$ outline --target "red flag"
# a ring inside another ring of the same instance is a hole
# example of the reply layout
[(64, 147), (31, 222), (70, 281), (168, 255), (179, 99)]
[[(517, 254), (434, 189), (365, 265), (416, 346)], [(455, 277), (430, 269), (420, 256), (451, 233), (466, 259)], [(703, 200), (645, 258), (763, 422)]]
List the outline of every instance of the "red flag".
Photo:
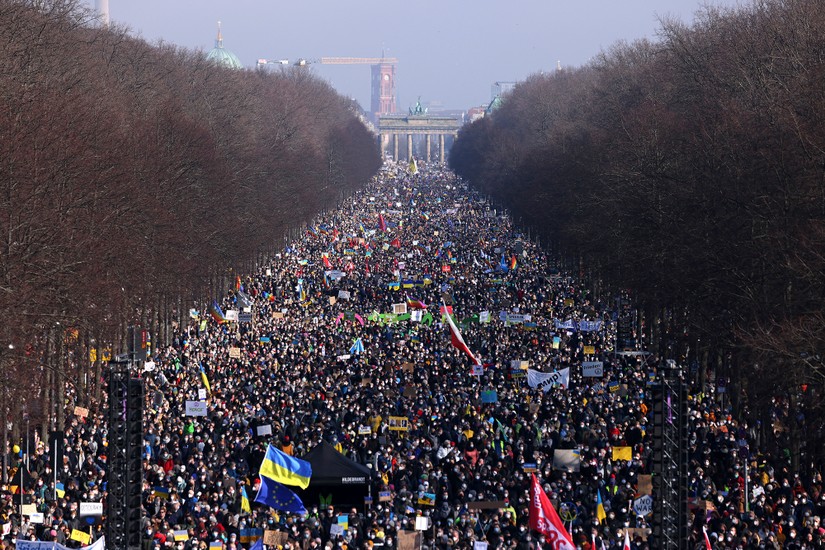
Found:
[(323, 258), (323, 262), (325, 267), (330, 269), (332, 268), (332, 264), (330, 262), (327, 256), (324, 256)]
[(379, 215), (379, 228), (382, 232), (387, 230), (387, 226), (382, 214), (380, 212)]
[(400, 240), (400, 239), (396, 237), (396, 238), (392, 240), (390, 244), (394, 247), (396, 248), (400, 248), (401, 245)]
[(628, 529), (625, 529), (625, 539), (624, 541), (623, 550), (631, 550), (631, 543)]
[(712, 550), (711, 542), (710, 541), (707, 532), (707, 528), (703, 526), (703, 531), (704, 539), (706, 550)]
[(473, 360), (473, 364), (481, 364), (466, 344), (458, 328), (454, 323), (450, 314), (447, 310), (445, 304), (443, 311), (448, 321), (451, 334), (451, 342), (454, 347), (465, 353)]
[(532, 481), (530, 495), (529, 518), (530, 528), (544, 535), (551, 548), (555, 550), (572, 550), (576, 548), (552, 504), (537, 480), (536, 475), (532, 474)]

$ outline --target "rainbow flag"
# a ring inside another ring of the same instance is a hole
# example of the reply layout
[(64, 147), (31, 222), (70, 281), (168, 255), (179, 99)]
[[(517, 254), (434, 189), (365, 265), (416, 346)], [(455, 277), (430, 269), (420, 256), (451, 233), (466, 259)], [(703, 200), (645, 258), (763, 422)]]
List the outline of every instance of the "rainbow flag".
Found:
[(222, 310), (216, 301), (213, 301), (209, 308), (209, 313), (217, 323), (223, 323), (227, 322), (224, 314)]
[(510, 262), (509, 267), (511, 270), (515, 269), (517, 265), (517, 261), (516, 256), (512, 256)]

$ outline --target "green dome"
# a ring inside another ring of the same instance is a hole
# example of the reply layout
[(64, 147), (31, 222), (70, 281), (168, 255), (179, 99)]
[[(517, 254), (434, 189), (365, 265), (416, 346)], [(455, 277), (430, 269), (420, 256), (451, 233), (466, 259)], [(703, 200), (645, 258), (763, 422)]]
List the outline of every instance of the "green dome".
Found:
[(211, 61), (221, 66), (232, 69), (242, 69), (243, 66), (238, 57), (233, 53), (223, 47), (223, 42), (220, 24), (220, 21), (218, 24), (218, 34), (215, 42), (215, 46), (206, 56), (207, 60)]

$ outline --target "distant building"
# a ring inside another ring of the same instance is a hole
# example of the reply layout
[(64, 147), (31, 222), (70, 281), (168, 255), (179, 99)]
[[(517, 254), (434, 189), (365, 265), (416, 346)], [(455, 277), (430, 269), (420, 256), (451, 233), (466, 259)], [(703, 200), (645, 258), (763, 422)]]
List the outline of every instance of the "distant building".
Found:
[(512, 91), (515, 86), (516, 86), (517, 82), (505, 82), (495, 82), (491, 87), (491, 101), (498, 97), (500, 97)]
[(242, 69), (243, 67), (238, 57), (230, 51), (224, 48), (220, 20), (218, 23), (218, 33), (215, 42), (215, 47), (207, 54), (206, 59), (226, 68), (235, 69)]
[(471, 123), (484, 117), (487, 106), (483, 104), (483, 106), (472, 107), (467, 111), (466, 116), (466, 122)]

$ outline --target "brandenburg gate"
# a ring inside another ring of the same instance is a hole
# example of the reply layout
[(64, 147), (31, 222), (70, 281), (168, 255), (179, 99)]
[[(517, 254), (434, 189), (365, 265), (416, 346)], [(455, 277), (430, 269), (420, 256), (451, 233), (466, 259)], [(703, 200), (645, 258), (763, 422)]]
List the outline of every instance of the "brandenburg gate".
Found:
[(406, 136), (406, 160), (410, 160), (413, 156), (413, 141), (415, 136), (424, 136), (425, 146), (425, 152), (423, 159), (430, 163), (432, 152), (432, 138), (437, 135), (438, 141), (438, 161), (444, 163), (446, 159), (445, 152), (445, 137), (448, 136), (454, 139), (457, 135), (461, 120), (447, 116), (431, 116), (421, 109), (420, 104), (407, 115), (380, 115), (378, 125), (379, 137), (382, 153), (390, 147), (390, 140), (393, 160), (401, 160), (399, 156), (399, 136)]

